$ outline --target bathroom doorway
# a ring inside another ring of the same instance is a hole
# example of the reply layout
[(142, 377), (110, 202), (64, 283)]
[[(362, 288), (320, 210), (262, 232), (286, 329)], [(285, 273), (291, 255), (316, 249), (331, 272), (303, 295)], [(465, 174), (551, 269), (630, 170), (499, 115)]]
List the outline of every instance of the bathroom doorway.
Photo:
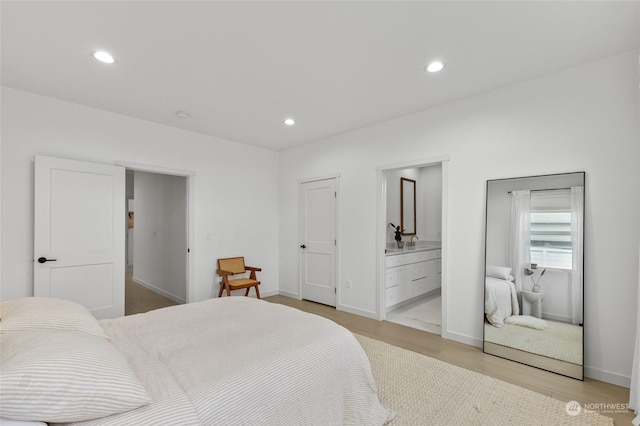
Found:
[[(380, 197), (379, 216), (380, 221), (379, 245), (381, 254), (379, 258), (380, 278), (378, 282), (380, 294), (379, 319), (385, 320), (440, 335), (447, 315), (443, 311), (446, 281), (443, 265), (446, 258), (445, 222), (446, 200), (446, 172), (449, 160), (439, 160), (379, 168)], [(415, 217), (407, 213), (407, 205), (411, 206)], [(406, 181), (411, 182), (410, 191), (406, 189)]]

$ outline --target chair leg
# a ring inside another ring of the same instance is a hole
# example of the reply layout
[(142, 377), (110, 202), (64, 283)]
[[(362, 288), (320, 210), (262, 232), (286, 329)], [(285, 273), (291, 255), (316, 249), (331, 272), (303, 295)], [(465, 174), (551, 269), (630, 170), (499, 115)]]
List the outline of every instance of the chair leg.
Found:
[(219, 293), (218, 292), (218, 297), (221, 297), (223, 292), (224, 286), (223, 282), (221, 280), (220, 284)]
[(227, 296), (231, 297), (229, 296), (231, 296), (231, 292), (230, 287), (228, 284), (225, 284)]
[(245, 297), (248, 296), (250, 288), (251, 287), (247, 287), (245, 290)]
[[(256, 291), (257, 299), (258, 299), (262, 298), (260, 296), (259, 288), (258, 290), (258, 285), (254, 286)], [(248, 290), (247, 288), (247, 292), (248, 294)]]

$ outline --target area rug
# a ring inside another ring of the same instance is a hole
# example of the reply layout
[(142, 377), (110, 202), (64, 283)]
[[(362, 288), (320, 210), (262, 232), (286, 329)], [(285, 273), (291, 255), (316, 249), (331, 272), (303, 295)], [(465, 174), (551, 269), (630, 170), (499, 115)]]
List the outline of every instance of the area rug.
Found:
[(503, 328), (497, 328), (485, 323), (485, 340), (492, 343), (572, 363), (582, 365), (583, 358), (582, 327), (574, 325), (550, 320), (546, 320), (548, 327), (543, 330), (538, 330), (513, 324), (505, 323)]
[(566, 403), (497, 379), (459, 367), (367, 337), (355, 335), (369, 357), (381, 401), (384, 405), (396, 411), (397, 415), (389, 426), (416, 425), (492, 425), (613, 425), (613, 419), (572, 406), (568, 413)]

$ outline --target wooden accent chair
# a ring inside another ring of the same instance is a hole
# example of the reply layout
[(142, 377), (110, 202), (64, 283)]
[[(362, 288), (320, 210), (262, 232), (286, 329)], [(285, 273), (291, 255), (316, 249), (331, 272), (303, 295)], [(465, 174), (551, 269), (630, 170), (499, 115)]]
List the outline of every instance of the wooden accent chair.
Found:
[[(224, 289), (226, 289), (227, 296), (231, 296), (231, 290), (246, 289), (245, 296), (247, 296), (251, 287), (254, 287), (256, 292), (257, 298), (260, 299), (260, 293), (258, 287), (260, 284), (256, 277), (256, 271), (261, 271), (261, 268), (246, 266), (244, 261), (244, 257), (236, 257), (232, 258), (226, 258), (218, 259), (218, 268), (217, 273), (222, 277), (218, 297), (221, 297)], [(250, 271), (250, 276), (247, 278), (229, 279), (234, 275), (239, 274), (243, 274), (247, 271)]]

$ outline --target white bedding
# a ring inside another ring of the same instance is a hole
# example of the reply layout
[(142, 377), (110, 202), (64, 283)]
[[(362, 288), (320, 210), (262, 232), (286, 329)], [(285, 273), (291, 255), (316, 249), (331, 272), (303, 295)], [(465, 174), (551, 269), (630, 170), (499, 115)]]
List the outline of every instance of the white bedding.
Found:
[(86, 426), (109, 425), (285, 425), (294, 424), (317, 425), (343, 425), (347, 424), (382, 425), (393, 418), (393, 412), (380, 404), (367, 356), (349, 331), (327, 319), (284, 306), (245, 297), (229, 297), (157, 310), (147, 313), (100, 322), (113, 343), (124, 355), (151, 397), (153, 403), (129, 412), (73, 424)]
[(519, 309), (517, 294), (514, 283), (510, 281), (491, 277), (485, 277), (485, 314), (488, 322), (497, 327), (503, 327), (505, 319), (513, 315), (518, 315)]

